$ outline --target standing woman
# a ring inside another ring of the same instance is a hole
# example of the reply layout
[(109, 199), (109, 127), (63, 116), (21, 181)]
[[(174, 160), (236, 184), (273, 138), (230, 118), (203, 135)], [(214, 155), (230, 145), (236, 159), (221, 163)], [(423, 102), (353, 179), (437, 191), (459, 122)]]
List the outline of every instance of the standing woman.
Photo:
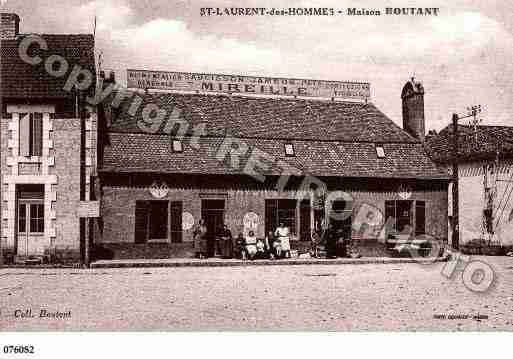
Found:
[(329, 223), (326, 232), (325, 230), (326, 246), (326, 257), (330, 259), (336, 258), (337, 240), (337, 234), (333, 227), (334, 226), (330, 223)]
[(203, 259), (205, 256), (207, 249), (207, 237), (206, 239), (207, 228), (205, 224), (203, 219), (201, 219), (197, 227), (194, 232), (194, 245), (196, 256), (197, 257), (201, 259)]
[(275, 232), (275, 235), (280, 242), (281, 250), (281, 251), (286, 258), (290, 258), (290, 233), (289, 228), (285, 226), (283, 222), (280, 222), (278, 227)]
[(232, 236), (231, 232), (226, 224), (224, 224), (223, 227), (221, 234), (222, 246), (222, 258), (232, 258), (233, 248)]
[(275, 238), (273, 232), (269, 230), (267, 238), (266, 236), (266, 242), (268, 246), (269, 255), (270, 259), (280, 258), (281, 254), (281, 244), (280, 244), (278, 239)]

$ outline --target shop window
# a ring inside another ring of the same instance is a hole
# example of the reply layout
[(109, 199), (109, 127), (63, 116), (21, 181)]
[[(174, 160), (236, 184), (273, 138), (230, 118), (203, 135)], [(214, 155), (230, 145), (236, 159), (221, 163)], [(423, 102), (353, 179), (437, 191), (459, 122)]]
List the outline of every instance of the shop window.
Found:
[(168, 201), (136, 201), (135, 226), (135, 243), (145, 243), (149, 240), (167, 239), (168, 235)]
[(294, 234), (296, 233), (296, 225), (297, 221), (296, 214), (296, 209), (297, 201), (294, 199), (266, 199), (265, 202), (265, 230), (267, 234), (270, 231), (274, 232), (280, 223), (284, 223), (289, 228), (291, 233)]
[(43, 128), (42, 113), (29, 113), (27, 114), (20, 114), (19, 137), (19, 156), (42, 156), (42, 132)]
[[(387, 222), (392, 224), (391, 228), (394, 233), (403, 233), (405, 234), (414, 232), (417, 235), (425, 234), (426, 230), (426, 203), (423, 201), (416, 201), (414, 208), (413, 205), (414, 201), (402, 200), (396, 201), (385, 201), (385, 215)], [(413, 223), (413, 217), (415, 219), (415, 223)], [(414, 216), (414, 209), (415, 211), (415, 217)]]

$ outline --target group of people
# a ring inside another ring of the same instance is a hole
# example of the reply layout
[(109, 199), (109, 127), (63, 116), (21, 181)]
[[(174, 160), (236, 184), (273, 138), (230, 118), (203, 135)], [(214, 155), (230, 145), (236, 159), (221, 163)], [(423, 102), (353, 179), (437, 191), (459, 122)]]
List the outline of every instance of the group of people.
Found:
[[(215, 242), (213, 247), (215, 256), (219, 256), (223, 258), (236, 258), (253, 260), (254, 259), (269, 259), (290, 258), (290, 229), (281, 222), (274, 232), (270, 231), (265, 238), (257, 238), (253, 230), (248, 230), (246, 234), (240, 233), (234, 239), (230, 230), (225, 223), (214, 237), (210, 236), (210, 240)], [(200, 220), (200, 223), (193, 233), (194, 239), (194, 245), (196, 256), (201, 259), (208, 256), (209, 238), (204, 220)]]
[(350, 244), (350, 234), (349, 236), (340, 228), (336, 228), (330, 223), (323, 231), (315, 231), (312, 236), (312, 253), (314, 257), (319, 257), (318, 251), (320, 247), (324, 247), (326, 258), (331, 259), (342, 257), (346, 257), (349, 255), (348, 251), (348, 247)]

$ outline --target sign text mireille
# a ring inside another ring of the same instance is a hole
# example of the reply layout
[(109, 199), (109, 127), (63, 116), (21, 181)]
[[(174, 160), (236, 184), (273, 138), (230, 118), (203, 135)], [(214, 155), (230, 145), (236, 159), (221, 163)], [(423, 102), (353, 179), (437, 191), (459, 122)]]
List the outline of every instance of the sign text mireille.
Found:
[(315, 97), (366, 100), (370, 98), (370, 84), (368, 83), (285, 78), (214, 74), (154, 71), (128, 69), (127, 74), (127, 88), (152, 89), (183, 91), (229, 93), (272, 95), (307, 97)]

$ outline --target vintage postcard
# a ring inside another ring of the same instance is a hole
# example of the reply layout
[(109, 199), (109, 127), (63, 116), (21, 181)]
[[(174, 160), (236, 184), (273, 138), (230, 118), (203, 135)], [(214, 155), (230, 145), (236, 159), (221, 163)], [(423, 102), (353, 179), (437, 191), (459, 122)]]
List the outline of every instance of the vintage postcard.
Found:
[[(507, 1), (313, 1), (43, 0), (1, 0), (0, 5), (0, 222), (0, 332), (110, 331), (121, 332), (241, 331), (466, 332), (512, 331), (513, 320), (513, 4)], [(0, 357), (34, 352), (31, 343), (1, 342)]]

